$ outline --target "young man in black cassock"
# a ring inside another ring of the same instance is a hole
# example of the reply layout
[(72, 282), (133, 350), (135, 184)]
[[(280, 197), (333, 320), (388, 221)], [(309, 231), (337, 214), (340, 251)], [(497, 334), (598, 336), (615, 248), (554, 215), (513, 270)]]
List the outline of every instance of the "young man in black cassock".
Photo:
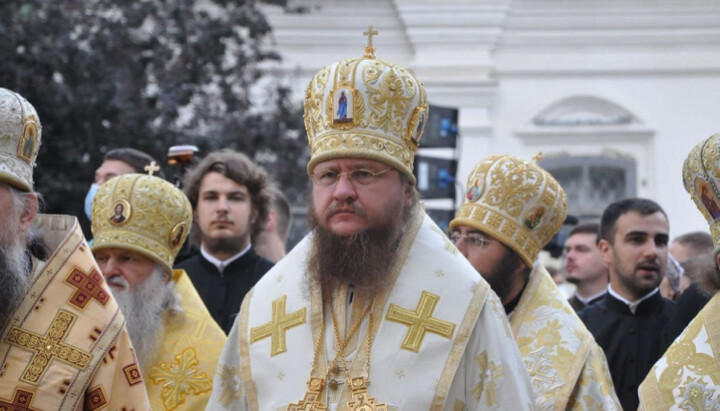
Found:
[(580, 317), (606, 354), (617, 396), (625, 410), (636, 410), (639, 404), (637, 389), (653, 365), (682, 330), (679, 326), (677, 309), (674, 302), (661, 297), (658, 287), (666, 271), (668, 258), (669, 226), (666, 214), (658, 204), (650, 200), (636, 198), (621, 200), (608, 206), (602, 216), (598, 246), (609, 269), (610, 283), (604, 299), (582, 311)]
[(200, 243), (200, 253), (179, 263), (176, 267), (186, 271), (213, 318), (227, 335), (232, 327), (245, 295), (274, 264), (255, 253), (250, 240), (263, 229), (268, 216), (270, 200), (266, 172), (243, 154), (229, 150), (222, 150), (210, 154), (185, 175), (184, 191), (193, 206), (194, 226), (193, 240)]

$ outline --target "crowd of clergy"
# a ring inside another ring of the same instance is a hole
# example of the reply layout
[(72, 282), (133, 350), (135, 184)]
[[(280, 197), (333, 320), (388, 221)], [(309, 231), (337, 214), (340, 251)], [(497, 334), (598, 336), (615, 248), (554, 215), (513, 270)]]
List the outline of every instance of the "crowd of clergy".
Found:
[(0, 89), (0, 410), (481, 410), (621, 410), (720, 410), (720, 220), (720, 133), (700, 141), (684, 160), (683, 186), (709, 224), (709, 231), (671, 237), (669, 220), (661, 205), (648, 198), (624, 198), (607, 206), (600, 220), (572, 226), (564, 246), (563, 269), (575, 292), (567, 296), (539, 258), (542, 250), (569, 220), (566, 194), (557, 180), (533, 160), (502, 153), (479, 159), (467, 180), (462, 204), (445, 233), (424, 213), (412, 164), (428, 118), (428, 97), (422, 84), (408, 69), (376, 58), (370, 27), (363, 57), (344, 59), (320, 70), (310, 81), (305, 92), (305, 124), (310, 148), (308, 210), (309, 233), (287, 253), (285, 249), (291, 214), (287, 199), (259, 165), (229, 148), (207, 154), (189, 168), (180, 185), (166, 181), (157, 162), (147, 154), (127, 146), (107, 152), (85, 199), (85, 217), (91, 222), (91, 235), (84, 234), (76, 217), (41, 213), (33, 178), (43, 137), (41, 119), (32, 104), (15, 91)]

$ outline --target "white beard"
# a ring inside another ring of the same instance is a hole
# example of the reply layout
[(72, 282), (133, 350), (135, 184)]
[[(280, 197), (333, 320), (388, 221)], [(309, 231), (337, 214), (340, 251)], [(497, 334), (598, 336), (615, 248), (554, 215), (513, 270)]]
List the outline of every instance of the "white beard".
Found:
[(30, 271), (26, 248), (20, 238), (19, 219), (13, 211), (6, 218), (4, 223), (0, 222), (0, 329), (4, 328), (20, 302), (27, 288)]
[(111, 286), (112, 292), (126, 319), (126, 324), (130, 338), (142, 369), (149, 365), (155, 354), (163, 328), (163, 314), (165, 310), (175, 306), (176, 296), (173, 290), (174, 282), (164, 282), (165, 273), (159, 268), (155, 268), (150, 276), (142, 283), (137, 285), (135, 290), (130, 290), (129, 285), (123, 277), (115, 277), (107, 281), (124, 287), (123, 291), (117, 291)]

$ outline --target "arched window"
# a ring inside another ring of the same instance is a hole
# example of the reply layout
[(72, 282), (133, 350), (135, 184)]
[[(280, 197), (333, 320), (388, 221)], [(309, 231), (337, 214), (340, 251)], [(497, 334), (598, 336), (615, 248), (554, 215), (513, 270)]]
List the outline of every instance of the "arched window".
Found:
[(592, 219), (599, 218), (607, 205), (619, 199), (636, 196), (636, 168), (635, 161), (629, 158), (618, 158), (599, 156), (558, 156), (541, 160), (539, 164), (556, 178), (566, 193), (568, 201), (568, 212), (582, 219)]

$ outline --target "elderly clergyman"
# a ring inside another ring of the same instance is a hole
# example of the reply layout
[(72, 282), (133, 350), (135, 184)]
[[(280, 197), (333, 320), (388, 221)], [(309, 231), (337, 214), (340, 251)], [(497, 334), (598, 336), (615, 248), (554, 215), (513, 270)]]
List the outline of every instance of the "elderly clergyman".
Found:
[[(246, 297), (220, 358), (208, 410), (299, 410), (344, 409), (355, 410), (485, 409), (495, 406), (505, 409), (532, 409), (532, 393), (528, 378), (496, 295), (419, 206), (412, 166), (427, 114), (427, 97), (423, 85), (405, 68), (374, 58), (374, 48), (368, 44), (365, 57), (343, 60), (319, 71), (306, 89), (305, 120), (312, 155), (307, 169), (313, 183), (308, 212), (314, 230), (263, 277)], [(338, 110), (339, 98), (346, 97), (345, 110)]]
[[(92, 214), (93, 231), (95, 240), (92, 248), (101, 270), (128, 321), (128, 330), (139, 360), (153, 410), (200, 409), (205, 406), (210, 394), (213, 371), (222, 346), (227, 338), (205, 307), (184, 270), (172, 270), (172, 263), (188, 234), (192, 221), (192, 211), (189, 201), (181, 191), (161, 178), (139, 174), (125, 174), (111, 179), (101, 186), (93, 203)], [(117, 206), (122, 204), (124, 219), (119, 223), (113, 219)]]
[(38, 215), (38, 196), (33, 190), (33, 170), (41, 142), (41, 123), (33, 106), (19, 94), (0, 87), (0, 221), (0, 409), (14, 410), (147, 409), (149, 404), (142, 378), (125, 325), (125, 320), (110, 292), (84, 239), (76, 217), (56, 215)]

